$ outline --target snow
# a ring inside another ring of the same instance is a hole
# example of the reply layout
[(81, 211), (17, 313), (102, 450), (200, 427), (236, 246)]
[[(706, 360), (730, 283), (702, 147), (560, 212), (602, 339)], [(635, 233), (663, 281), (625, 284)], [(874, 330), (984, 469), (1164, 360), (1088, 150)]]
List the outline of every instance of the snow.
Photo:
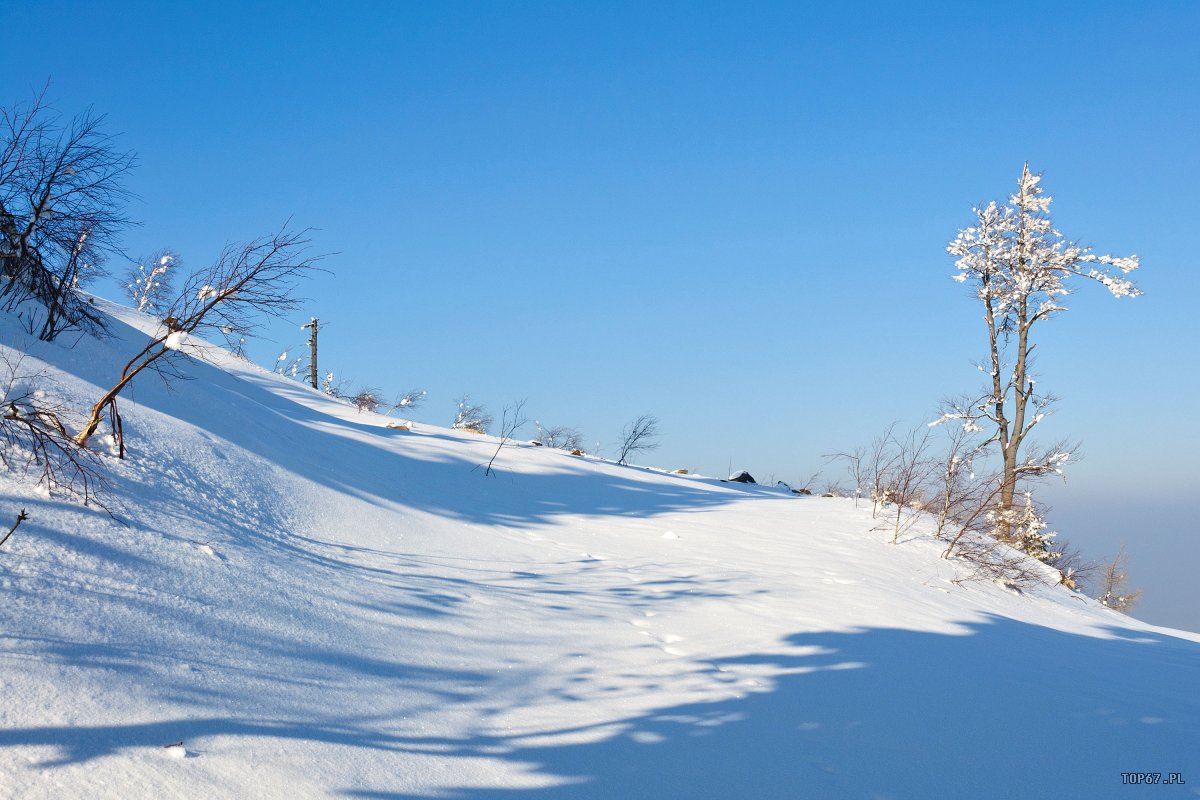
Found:
[[(0, 471), (0, 516), (26, 508), (30, 517), (0, 551), (0, 794), (23, 798), (128, 797), (754, 798), (1129, 797), (1121, 771), (1182, 772), (1189, 785), (1159, 792), (1177, 798), (1200, 783), (1195, 743), (1200, 740), (1200, 636), (1145, 625), (1057, 586), (1012, 589), (973, 580), (917, 527), (895, 544), (852, 499), (803, 497), (766, 487), (622, 466), (546, 448), (510, 445), (497, 455), (498, 479), (474, 470), (495, 452), (495, 438), (425, 425), (408, 432), (193, 339), (178, 365), (191, 379), (166, 388), (156, 376), (140, 377), (121, 407), (130, 458), (105, 460), (115, 516), (43, 494), (19, 477)], [(0, 344), (25, 351), (57, 381), (54, 390), (74, 408), (89, 407), (155, 322), (101, 302), (116, 318), (113, 339), (48, 344), (29, 340), (9, 316), (0, 317)]]

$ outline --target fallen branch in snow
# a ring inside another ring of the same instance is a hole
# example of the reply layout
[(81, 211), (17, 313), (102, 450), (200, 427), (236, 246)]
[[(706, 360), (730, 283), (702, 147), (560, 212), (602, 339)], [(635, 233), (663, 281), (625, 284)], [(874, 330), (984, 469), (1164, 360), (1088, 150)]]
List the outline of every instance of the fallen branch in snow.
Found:
[(15, 521), (5, 536), (0, 541), (0, 547), (11, 537), (11, 535), (15, 532), (22, 522), (29, 518), (24, 508), (22, 509), (17, 516)]

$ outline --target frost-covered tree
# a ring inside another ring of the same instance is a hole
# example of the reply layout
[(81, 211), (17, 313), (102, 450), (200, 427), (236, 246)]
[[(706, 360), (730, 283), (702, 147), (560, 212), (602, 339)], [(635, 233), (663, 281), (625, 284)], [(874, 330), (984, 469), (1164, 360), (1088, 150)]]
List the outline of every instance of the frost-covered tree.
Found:
[(955, 280), (970, 285), (982, 307), (989, 352), (982, 369), (990, 376), (985, 393), (971, 402), (952, 406), (943, 417), (982, 427), (1002, 461), (1002, 475), (996, 514), (997, 532), (1006, 540), (1013, 526), (1021, 524), (1021, 510), (1014, 508), (1021, 480), (1058, 471), (1070, 456), (1068, 448), (1053, 448), (1041, 458), (1026, 458), (1023, 448), (1031, 431), (1044, 419), (1055, 398), (1039, 389), (1032, 372), (1031, 356), (1035, 348), (1034, 334), (1039, 324), (1065, 310), (1062, 302), (1079, 278), (1100, 283), (1118, 298), (1141, 294), (1125, 276), (1139, 267), (1138, 258), (1095, 254), (1090, 248), (1068, 239), (1054, 228), (1049, 211), (1051, 199), (1040, 186), (1041, 176), (1031, 172), (1026, 163), (1014, 193), (1004, 205), (994, 202), (974, 210), (975, 224), (960, 230), (947, 249), (956, 260)]
[(1047, 525), (1030, 492), (1025, 492), (1023, 506), (1014, 513), (1014, 519), (1010, 527), (1011, 543), (1020, 550), (1044, 563), (1052, 563), (1063, 554), (1055, 548), (1055, 533), (1046, 530)]
[(136, 311), (160, 316), (173, 294), (171, 280), (174, 270), (180, 266), (178, 256), (170, 250), (164, 249), (148, 258), (140, 259), (126, 274), (126, 288)]

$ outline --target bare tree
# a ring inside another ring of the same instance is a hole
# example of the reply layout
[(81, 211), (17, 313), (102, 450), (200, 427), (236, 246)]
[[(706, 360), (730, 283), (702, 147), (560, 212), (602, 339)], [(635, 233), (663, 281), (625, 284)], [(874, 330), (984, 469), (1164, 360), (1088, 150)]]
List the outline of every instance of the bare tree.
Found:
[(452, 428), (480, 434), (485, 434), (495, 419), (487, 410), (485, 406), (471, 403), (469, 396), (464, 395), (456, 401), (457, 411)]
[(103, 132), (103, 117), (86, 112), (64, 124), (44, 103), (45, 89), (28, 104), (0, 110), (0, 274), (6, 279), (0, 289), (0, 298), (9, 310), (33, 298), (45, 311), (38, 337), (49, 342), (66, 329), (102, 330), (104, 319), (78, 290), (102, 273), (103, 258), (116, 250), (116, 237), (130, 223), (123, 210), (128, 196), (122, 182), (135, 162), (132, 153), (118, 151), (112, 138)]
[(872, 518), (877, 517), (879, 510), (887, 501), (887, 486), (891, 480), (891, 474), (895, 463), (896, 455), (893, 449), (895, 422), (883, 432), (873, 439), (865, 454), (867, 460), (863, 466), (866, 476), (871, 480)]
[(636, 453), (649, 451), (657, 448), (660, 444), (657, 440), (660, 436), (658, 417), (651, 415), (641, 415), (622, 430), (622, 438), (617, 464), (626, 464), (631, 456)]
[(523, 399), (503, 408), (502, 417), (500, 440), (496, 450), (486, 466), (485, 477), (494, 473), (493, 464), (500, 451), (512, 438), (516, 431), (525, 425), (529, 421), (523, 412), (527, 400)]
[(218, 334), (226, 338), (252, 331), (259, 316), (280, 317), (298, 307), (299, 301), (293, 294), (297, 280), (315, 270), (318, 257), (306, 255), (307, 244), (306, 232), (292, 233), (285, 228), (276, 234), (241, 245), (228, 245), (210, 268), (190, 274), (170, 307), (159, 330), (123, 367), (116, 382), (94, 404), (83, 427), (74, 441), (84, 448), (107, 414), (112, 418), (117, 436), (121, 438), (120, 419), (116, 403), (118, 395), (138, 375), (147, 369), (161, 370), (178, 354), (190, 335)]
[(1129, 586), (1128, 565), (1128, 557), (1125, 551), (1125, 546), (1122, 544), (1117, 554), (1101, 567), (1101, 583), (1098, 599), (1105, 606), (1127, 614), (1141, 597), (1142, 592), (1140, 588), (1131, 590)]
[(1138, 258), (1094, 254), (1090, 248), (1067, 239), (1054, 228), (1048, 209), (1051, 201), (1040, 186), (1041, 176), (1033, 174), (1026, 163), (1014, 195), (1004, 207), (994, 202), (975, 210), (976, 224), (960, 230), (947, 251), (957, 259), (955, 280), (971, 284), (982, 307), (988, 343), (987, 363), (982, 367), (990, 379), (985, 394), (956, 411), (961, 417), (985, 424), (1002, 460), (1002, 485), (998, 501), (998, 527), (1011, 527), (1021, 474), (1022, 448), (1031, 431), (1046, 417), (1055, 398), (1036, 387), (1032, 371), (1033, 333), (1038, 324), (1065, 310), (1059, 301), (1070, 292), (1069, 280), (1074, 277), (1100, 282), (1116, 297), (1133, 297), (1141, 293), (1123, 276), (1140, 267)]
[(827, 454), (823, 457), (828, 461), (841, 461), (845, 463), (847, 472), (850, 476), (854, 485), (853, 491), (856, 509), (858, 506), (858, 502), (863, 492), (863, 483), (866, 476), (864, 460), (866, 457), (867, 451), (865, 447), (859, 446), (849, 451)]

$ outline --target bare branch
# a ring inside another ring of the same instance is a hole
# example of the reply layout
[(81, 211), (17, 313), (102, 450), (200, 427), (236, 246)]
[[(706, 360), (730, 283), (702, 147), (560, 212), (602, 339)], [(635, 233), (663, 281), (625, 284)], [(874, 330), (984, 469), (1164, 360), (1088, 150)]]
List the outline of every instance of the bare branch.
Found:
[(3, 538), (0, 538), (0, 546), (3, 546), (20, 525), (29, 518), (24, 508), (21, 510), (16, 517), (15, 521)]
[(97, 492), (105, 486), (95, 454), (76, 445), (63, 423), (66, 408), (52, 397), (53, 384), (44, 371), (31, 372), (23, 369), (24, 356), (11, 357), (6, 349), (0, 352), (0, 439), (0, 462), (6, 469), (23, 474), (36, 474), (38, 485), (44, 486), (51, 494), (59, 493), (79, 499), (86, 505), (94, 503), (102, 507)]
[(423, 389), (419, 390), (410, 390), (399, 395), (396, 400), (385, 413), (385, 416), (397, 411), (412, 411), (419, 407), (424, 401), (427, 394), (426, 390)]

